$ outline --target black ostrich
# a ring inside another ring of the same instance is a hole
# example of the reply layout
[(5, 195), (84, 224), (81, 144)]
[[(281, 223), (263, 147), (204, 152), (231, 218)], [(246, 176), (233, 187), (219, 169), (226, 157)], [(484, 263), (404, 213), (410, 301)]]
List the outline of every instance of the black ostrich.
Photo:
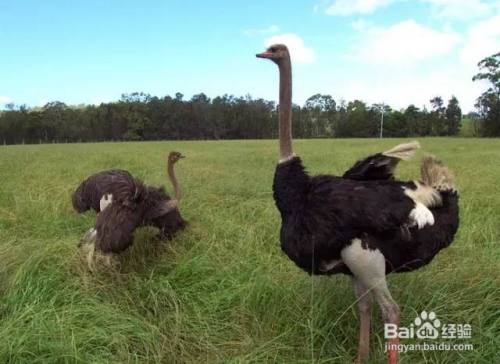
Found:
[[(352, 276), (360, 315), (360, 333), (357, 362), (366, 361), (369, 355), (370, 313), (373, 297), (379, 303), (385, 324), (399, 325), (401, 311), (388, 290), (385, 275), (391, 272), (411, 271), (429, 263), (436, 254), (451, 243), (458, 227), (458, 195), (455, 189), (453, 174), (439, 161), (433, 157), (424, 158), (421, 169), (421, 182), (406, 182), (394, 181), (392, 177), (394, 165), (381, 155), (381, 168), (377, 168), (376, 155), (358, 163), (342, 177), (327, 175), (310, 176), (305, 170), (301, 159), (292, 152), (291, 118), (292, 83), (290, 55), (285, 45), (273, 45), (256, 57), (269, 59), (278, 65), (280, 74), (279, 103), (279, 126), (280, 160), (276, 168), (273, 186), (274, 198), (282, 219), (280, 234), (281, 248), (295, 264), (310, 274), (329, 274), (344, 273)], [(399, 339), (389, 339), (388, 344), (388, 361), (392, 364), (397, 363), (398, 353), (395, 349)], [(404, 153), (405, 146), (399, 146), (397, 153)]]
[(168, 175), (174, 190), (174, 198), (170, 197), (162, 187), (145, 186), (142, 181), (133, 177), (129, 172), (122, 170), (112, 170), (99, 172), (89, 177), (81, 183), (72, 196), (73, 208), (80, 213), (92, 209), (98, 212), (96, 225), (85, 234), (79, 245), (85, 248), (90, 269), (92, 269), (93, 256), (95, 249), (105, 254), (109, 263), (112, 254), (126, 250), (132, 243), (134, 230), (140, 226), (154, 226), (160, 229), (160, 237), (170, 239), (177, 231), (182, 229), (186, 226), (186, 222), (182, 217), (179, 210), (179, 202), (181, 198), (181, 188), (174, 173), (174, 164), (184, 156), (178, 152), (171, 152), (168, 157)]

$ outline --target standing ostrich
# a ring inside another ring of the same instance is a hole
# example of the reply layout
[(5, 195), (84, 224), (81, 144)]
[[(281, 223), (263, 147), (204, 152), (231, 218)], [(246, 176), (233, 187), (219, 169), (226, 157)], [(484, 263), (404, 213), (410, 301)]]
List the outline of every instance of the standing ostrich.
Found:
[(118, 253), (126, 249), (132, 244), (134, 231), (137, 227), (150, 225), (160, 228), (160, 237), (170, 239), (179, 230), (183, 229), (186, 224), (179, 211), (179, 202), (181, 198), (181, 188), (177, 180), (174, 170), (174, 164), (184, 156), (178, 152), (171, 152), (168, 157), (167, 173), (174, 190), (174, 198), (170, 197), (165, 191), (163, 187), (146, 186), (127, 171), (119, 170), (102, 171), (91, 176), (81, 183), (71, 198), (76, 212), (83, 212), (91, 208), (98, 212), (95, 228), (91, 228), (84, 236), (80, 242), (80, 246), (84, 244), (88, 253), (87, 257), (90, 269), (92, 264), (94, 251), (96, 249), (106, 254)]
[[(330, 175), (310, 176), (303, 167), (301, 159), (292, 152), (291, 120), (292, 80), (290, 56), (287, 47), (283, 45), (273, 45), (256, 57), (269, 59), (278, 65), (280, 77), (279, 98), (279, 133), (280, 159), (276, 168), (273, 185), (274, 198), (282, 220), (280, 235), (281, 248), (295, 264), (310, 274), (329, 274), (344, 273), (352, 276), (360, 317), (360, 331), (357, 362), (365, 362), (369, 357), (370, 314), (373, 296), (380, 306), (384, 323), (400, 326), (400, 309), (389, 293), (385, 275), (391, 272), (411, 271), (429, 263), (437, 253), (451, 243), (458, 227), (458, 195), (455, 189), (453, 174), (435, 157), (425, 157), (421, 167), (421, 182), (403, 182), (390, 180), (392, 173), (372, 174), (366, 164), (355, 165), (343, 178)], [(388, 363), (393, 364), (398, 363), (397, 338), (388, 340)], [(405, 151), (403, 146), (398, 152)]]

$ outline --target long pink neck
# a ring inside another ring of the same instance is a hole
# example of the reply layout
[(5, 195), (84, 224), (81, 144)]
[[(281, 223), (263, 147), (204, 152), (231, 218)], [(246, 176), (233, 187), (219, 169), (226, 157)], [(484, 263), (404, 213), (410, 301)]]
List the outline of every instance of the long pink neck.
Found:
[(180, 186), (175, 175), (174, 168), (174, 163), (169, 160), (168, 162), (168, 166), (167, 170), (169, 178), (174, 190), (175, 199), (178, 201), (181, 199), (182, 195), (181, 187)]
[(293, 156), (292, 143), (292, 75), (290, 58), (288, 57), (278, 64), (280, 77), (279, 94), (279, 130), (280, 152), (280, 159), (285, 160)]

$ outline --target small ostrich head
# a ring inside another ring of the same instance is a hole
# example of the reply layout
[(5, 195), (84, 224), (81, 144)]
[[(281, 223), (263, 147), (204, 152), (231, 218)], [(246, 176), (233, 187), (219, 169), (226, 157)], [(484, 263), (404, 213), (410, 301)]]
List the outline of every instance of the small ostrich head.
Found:
[(259, 58), (264, 58), (272, 60), (275, 63), (279, 65), (282, 62), (290, 59), (290, 57), (288, 49), (286, 45), (280, 44), (275, 44), (268, 47), (266, 51), (255, 55)]
[(185, 158), (186, 157), (179, 152), (173, 151), (168, 155), (168, 162), (172, 164), (176, 163), (179, 160), (183, 158)]
[(84, 196), (84, 189), (83, 185), (80, 185), (77, 189), (72, 195), (72, 203), (74, 208), (78, 213), (82, 213), (88, 210), (90, 207), (87, 201), (85, 201)]

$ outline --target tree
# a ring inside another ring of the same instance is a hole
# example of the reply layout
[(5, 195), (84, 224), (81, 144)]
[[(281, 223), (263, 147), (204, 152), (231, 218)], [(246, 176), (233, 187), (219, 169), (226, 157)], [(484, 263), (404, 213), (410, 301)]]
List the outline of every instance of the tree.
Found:
[(482, 134), (485, 136), (500, 136), (500, 52), (485, 58), (478, 63), (478, 65), (480, 72), (474, 76), (472, 80), (475, 81), (483, 80), (489, 82), (489, 88), (477, 99), (476, 106), (480, 116), (483, 121), (482, 126)]
[(373, 132), (377, 125), (376, 120), (370, 120), (368, 117), (368, 111), (367, 107), (365, 103), (359, 100), (355, 100), (348, 103), (347, 108), (347, 117), (349, 126), (351, 129), (352, 136), (357, 137), (374, 137)]
[(306, 100), (304, 109), (305, 113), (306, 121), (310, 126), (310, 137), (322, 137), (331, 136), (333, 133), (333, 128), (336, 109), (336, 104), (332, 96), (328, 95), (315, 94)]
[(442, 136), (446, 135), (446, 121), (445, 116), (446, 108), (444, 107), (444, 103), (442, 97), (436, 96), (430, 100), (431, 105), (433, 110), (430, 114), (431, 131), (432, 135), (438, 136)]
[(67, 121), (65, 113), (67, 106), (64, 102), (55, 101), (54, 102), (50, 102), (44, 105), (42, 109), (41, 120), (41, 127), (43, 131), (42, 136), (45, 142), (53, 141), (57, 141), (61, 140), (65, 130), (66, 130)]
[(124, 120), (126, 120), (127, 129), (123, 136), (124, 139), (129, 140), (148, 140), (152, 139), (152, 133), (150, 132), (153, 126), (148, 114), (148, 103), (150, 99), (150, 96), (142, 93), (134, 93), (126, 95), (122, 95), (122, 99), (119, 104)]
[(457, 135), (459, 131), (462, 115), (461, 109), (460, 109), (458, 100), (454, 95), (448, 102), (448, 104), (445, 112), (446, 122), (446, 129), (447, 127), (446, 134), (449, 135)]
[(426, 123), (426, 119), (424, 116), (424, 112), (420, 111), (414, 104), (408, 106), (404, 112), (404, 117), (405, 117), (408, 136), (424, 136), (429, 134), (429, 129)]
[(404, 113), (398, 111), (394, 111), (387, 114), (386, 120), (384, 124), (384, 136), (391, 137), (406, 137), (408, 134), (408, 128), (407, 120)]
[(186, 128), (185, 132), (190, 134), (189, 139), (206, 139), (210, 125), (209, 113), (210, 109), (210, 100), (204, 93), (200, 93), (193, 96), (189, 102), (190, 106), (189, 115), (189, 128)]
[(344, 100), (340, 100), (340, 103), (337, 111), (337, 115), (335, 125), (335, 132), (337, 137), (352, 137), (352, 130), (349, 125), (348, 118), (347, 105)]

